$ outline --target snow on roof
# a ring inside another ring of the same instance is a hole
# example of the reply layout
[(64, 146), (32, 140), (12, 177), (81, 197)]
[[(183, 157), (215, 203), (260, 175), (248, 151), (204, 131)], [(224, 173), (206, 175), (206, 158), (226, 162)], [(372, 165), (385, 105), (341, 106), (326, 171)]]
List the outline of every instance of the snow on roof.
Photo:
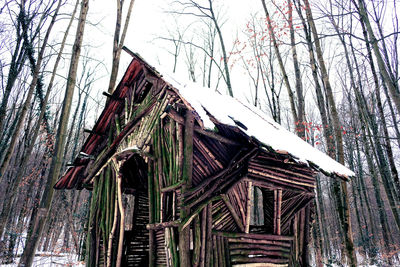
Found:
[(215, 126), (207, 114), (207, 112), (220, 122), (227, 125), (236, 126), (243, 124), (246, 128), (240, 127), (243, 132), (275, 150), (286, 151), (296, 158), (300, 162), (307, 164), (312, 163), (316, 165), (326, 173), (350, 177), (356, 175), (351, 170), (334, 160), (324, 153), (315, 148), (271, 119), (268, 115), (250, 105), (243, 103), (236, 99), (226, 95), (222, 95), (208, 88), (201, 87), (197, 84), (187, 81), (184, 83), (180, 82), (167, 72), (163, 72), (163, 79), (172, 85), (191, 106), (195, 109), (203, 122), (205, 128), (211, 130), (215, 130)]

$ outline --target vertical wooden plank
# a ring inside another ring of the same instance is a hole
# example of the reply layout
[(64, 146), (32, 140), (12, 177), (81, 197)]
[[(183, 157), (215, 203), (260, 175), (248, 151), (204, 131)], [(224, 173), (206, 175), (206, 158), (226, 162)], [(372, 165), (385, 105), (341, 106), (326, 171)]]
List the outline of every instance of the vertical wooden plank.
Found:
[(227, 195), (223, 194), (221, 195), (224, 202), (234, 220), (236, 224), (242, 233), (243, 232), (245, 231), (244, 227), (240, 218), (233, 207)]
[(294, 239), (294, 251), (296, 263), (298, 260), (298, 253), (299, 247), (298, 249), (299, 244), (298, 239), (298, 214), (295, 214), (294, 219), (293, 225)]
[[(184, 156), (183, 163), (182, 178), (184, 182), (182, 185), (182, 196), (192, 185), (193, 159), (193, 143), (194, 121), (194, 115), (191, 111), (187, 111), (185, 119), (184, 140)], [(190, 251), (190, 226), (183, 228), (179, 233), (179, 246), (180, 262), (180, 266), (191, 266)], [(180, 216), (183, 222), (186, 218), (189, 213), (190, 215), (190, 208), (186, 207), (181, 207)]]
[(223, 263), (223, 251), (221, 246), (221, 242), (220, 241), (221, 237), (217, 236), (216, 237), (217, 250), (218, 266), (222, 267), (224, 266)]
[[(152, 161), (149, 161), (148, 166), (148, 189), (149, 209), (149, 224), (154, 223), (154, 183), (153, 170), (153, 166), (155, 167)], [(155, 243), (154, 230), (149, 230), (149, 267), (151, 267), (155, 266)]]
[(303, 251), (304, 233), (304, 226), (305, 222), (304, 215), (304, 209), (302, 209), (299, 213), (299, 255), (302, 255)]
[(199, 266), (201, 267), (205, 267), (205, 261), (206, 245), (206, 241), (207, 227), (206, 229), (207, 223), (207, 206), (202, 210), (201, 217), (201, 245), (200, 258), (200, 262)]
[(227, 267), (230, 267), (231, 265), (231, 260), (229, 250), (229, 243), (227, 238), (223, 238), (225, 253), (225, 262)]
[(172, 194), (172, 220), (175, 220), (176, 218), (176, 201), (177, 203), (176, 198), (176, 191), (174, 190)]
[(163, 222), (164, 214), (164, 193), (161, 192), (160, 195), (160, 212), (159, 210), (160, 214), (160, 218), (159, 222), (161, 223)]
[(276, 234), (277, 224), (277, 190), (272, 191), (274, 192), (273, 205), (273, 233)]
[(252, 182), (249, 181), (248, 184), (247, 200), (246, 209), (246, 220), (245, 229), (245, 233), (249, 233), (250, 228), (251, 212), (251, 205), (253, 201), (253, 189)]
[(171, 251), (171, 262), (173, 263), (170, 265), (176, 267), (179, 266), (179, 258), (177, 250), (176, 240), (175, 235), (174, 228), (170, 227), (172, 228), (168, 228), (169, 230), (170, 237)]
[(212, 266), (212, 250), (213, 252), (212, 245), (212, 203), (211, 203), (207, 205), (206, 225), (206, 238), (207, 242), (206, 247), (205, 266)]
[(274, 234), (279, 235), (281, 235), (281, 215), (282, 197), (282, 190), (280, 189), (276, 189), (278, 190), (274, 190)]
[[(116, 267), (121, 267), (124, 238), (124, 234), (125, 230), (124, 223), (125, 214), (124, 209), (122, 202), (122, 188), (121, 182), (122, 184), (122, 179), (121, 175), (118, 175), (117, 182), (118, 201), (118, 205), (120, 216), (120, 224), (119, 226), (120, 230), (118, 242), (118, 247), (117, 260)], [(102, 241), (105, 242), (105, 240)]]
[(226, 261), (225, 252), (224, 243), (224, 239), (223, 237), (219, 237), (219, 242), (221, 251), (220, 255), (222, 262), (222, 266), (225, 267), (226, 267)]
[(200, 258), (201, 242), (201, 235), (200, 222), (200, 218), (198, 214), (194, 220), (193, 239), (193, 253), (192, 266), (194, 267), (198, 267), (200, 262)]
[(304, 218), (305, 216), (304, 223), (304, 232), (303, 243), (302, 260), (303, 266), (309, 266), (308, 248), (309, 240), (310, 234), (309, 236), (310, 228), (310, 216), (311, 214), (310, 209), (310, 205), (307, 205), (304, 210)]
[(172, 258), (171, 251), (171, 247), (170, 238), (169, 229), (167, 226), (164, 230), (164, 240), (165, 244), (166, 262), (166, 266), (169, 267), (173, 264), (172, 263), (171, 258)]
[(217, 238), (214, 234), (212, 237), (212, 244), (213, 250), (212, 248), (213, 256), (213, 261), (214, 265), (212, 266), (219, 267), (218, 254), (217, 242), (216, 238)]

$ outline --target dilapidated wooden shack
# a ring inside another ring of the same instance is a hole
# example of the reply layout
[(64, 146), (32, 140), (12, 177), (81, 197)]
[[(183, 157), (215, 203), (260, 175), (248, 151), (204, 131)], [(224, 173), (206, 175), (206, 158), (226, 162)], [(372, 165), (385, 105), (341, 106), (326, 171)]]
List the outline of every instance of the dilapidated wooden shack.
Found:
[(312, 217), (316, 173), (321, 171), (328, 175), (345, 179), (353, 173), (286, 130), (259, 111), (230, 97), (224, 96), (206, 88), (201, 88), (193, 84), (183, 84), (168, 76), (163, 76), (136, 54), (132, 53), (133, 59), (114, 93), (109, 96), (104, 109), (93, 128), (87, 131), (88, 135), (79, 155), (56, 185), (55, 189), (92, 189), (86, 248), (87, 266), (232, 266), (244, 264), (251, 266), (306, 266), (310, 224)]

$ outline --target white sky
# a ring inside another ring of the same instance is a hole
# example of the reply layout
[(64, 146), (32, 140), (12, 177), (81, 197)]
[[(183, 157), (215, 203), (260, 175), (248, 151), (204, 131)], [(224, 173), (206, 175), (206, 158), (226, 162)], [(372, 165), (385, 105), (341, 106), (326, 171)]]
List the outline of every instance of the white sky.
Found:
[[(125, 45), (134, 52), (138, 53), (147, 61), (151, 64), (164, 66), (163, 68), (172, 70), (173, 63), (172, 58), (168, 53), (166, 49), (171, 45), (167, 42), (156, 38), (161, 36), (168, 37), (167, 28), (174, 30), (174, 15), (164, 12), (171, 9), (173, 0), (135, 0), (131, 16), (128, 33), (125, 40)], [(91, 45), (90, 52), (91, 56), (96, 58), (104, 63), (103, 71), (105, 73), (103, 78), (98, 81), (92, 91), (97, 96), (101, 95), (101, 92), (107, 90), (107, 86), (109, 77), (105, 71), (104, 66), (110, 70), (112, 55), (112, 46), (116, 15), (116, 1), (108, 0), (91, 0), (89, 4), (89, 9), (88, 20), (96, 26), (87, 25), (85, 29), (84, 43)], [(238, 0), (223, 1), (219, 0), (214, 2), (214, 8), (217, 10), (222, 10), (223, 17), (226, 21), (222, 28), (223, 33), (228, 51), (232, 46), (232, 44), (238, 33), (244, 29), (251, 14), (262, 10), (261, 1), (257, 0), (242, 1)], [(242, 76), (243, 72), (239, 75), (232, 75), (232, 81), (235, 92), (238, 97), (243, 96), (243, 92), (240, 88), (248, 87), (248, 81), (243, 82)], [(131, 59), (129, 55), (122, 51), (119, 73), (118, 82), (125, 71)], [(179, 76), (187, 76), (185, 63), (182, 58), (178, 63), (178, 67), (177, 71)], [(89, 123), (93, 123), (101, 110), (97, 110), (89, 119)], [(180, 19), (180, 21), (189, 24), (193, 18), (189, 16)], [(125, 12), (128, 8), (129, 0), (125, 0), (124, 7)], [(219, 89), (225, 88), (222, 79), (219, 85)], [(101, 99), (101, 97), (93, 96), (93, 98)], [(197, 27), (203, 26), (200, 22)], [(219, 42), (215, 43), (219, 48)], [(71, 35), (75, 32), (72, 29)], [(174, 5), (178, 8), (180, 5)]]
[[(136, 0), (133, 9), (125, 44), (131, 50), (140, 54), (144, 59), (150, 63), (156, 63), (172, 67), (172, 58), (162, 46), (168, 47), (168, 43), (164, 41), (156, 40), (157, 37), (164, 36), (168, 36), (166, 29), (174, 27), (173, 15), (165, 12), (169, 8), (172, 1), (154, 0)], [(93, 18), (98, 18), (101, 25), (100, 30), (92, 26), (86, 34), (85, 41), (98, 46), (99, 56), (103, 56), (107, 66), (110, 66), (112, 49), (113, 33), (115, 25), (116, 4), (115, 1), (98, 0), (92, 0), (90, 4), (88, 17), (94, 22)], [(222, 28), (227, 48), (230, 48), (236, 36), (238, 29), (244, 29), (250, 14), (255, 12), (261, 8), (261, 2), (257, 0), (242, 1), (238, 0), (231, 0), (229, 4), (223, 3), (228, 1), (214, 1), (217, 9), (219, 5), (223, 4), (223, 9), (224, 17), (227, 21)], [(122, 74), (131, 58), (126, 53), (122, 52), (121, 61)], [(127, 8), (129, 0), (125, 0), (125, 11)], [(177, 66), (185, 64), (183, 62), (179, 62)], [(189, 16), (187, 20), (189, 24), (191, 19)]]
[[(173, 57), (167, 53), (167, 48), (173, 45), (156, 38), (161, 36), (168, 37), (167, 29), (175, 29), (173, 15), (165, 12), (167, 10), (178, 9), (180, 5), (171, 5), (175, 0), (135, 0), (125, 44), (129, 49), (140, 54), (146, 61), (155, 66), (162, 65), (163, 69), (172, 71)], [(102, 79), (97, 82), (93, 89), (92, 98), (103, 99), (101, 92), (107, 90), (109, 76), (104, 69), (111, 67), (113, 37), (115, 25), (116, 9), (116, 0), (90, 0), (88, 20), (97, 26), (86, 25), (84, 43), (91, 45), (90, 51), (91, 56), (103, 62)], [(259, 16), (263, 15), (261, 0), (213, 0), (215, 9), (222, 11), (223, 19), (226, 21), (222, 28), (225, 42), (228, 52), (232, 48), (232, 44), (239, 34), (241, 41), (246, 40), (242, 33), (252, 14), (258, 12)], [(246, 72), (240, 67), (234, 67), (231, 73), (232, 84), (235, 97), (245, 101), (250, 97), (250, 81)], [(340, 54), (336, 44), (331, 37), (327, 42), (323, 41), (326, 61), (333, 76), (342, 69), (344, 62), (338, 63), (332, 58)], [(304, 88), (308, 98), (306, 107), (310, 115), (316, 107), (312, 79), (307, 77), (309, 73), (303, 73)], [(290, 112), (286, 97), (286, 89), (282, 86), (281, 100), (282, 114), (282, 120), (286, 121), (285, 117)], [(122, 51), (118, 82), (132, 58)], [(188, 77), (187, 69), (183, 58), (178, 63), (177, 76), (185, 76), (185, 81)], [(339, 98), (343, 89), (341, 84), (334, 77), (331, 81)], [(307, 53), (303, 46), (299, 46), (298, 51), (299, 56), (305, 55), (302, 64), (308, 64)], [(193, 18), (189, 16), (179, 20), (182, 29), (191, 23)], [(280, 86), (280, 73), (279, 68), (275, 66), (276, 86)], [(321, 31), (325, 32), (328, 25), (319, 20), (317, 25)], [(260, 92), (260, 98), (264, 98), (262, 110), (267, 111), (264, 92)], [(94, 123), (98, 114), (102, 110), (98, 110), (87, 122)], [(218, 89), (223, 91), (224, 83), (221, 79)], [(199, 31), (203, 24), (197, 23), (194, 28)], [(124, 11), (128, 8), (129, 0), (125, 0)], [(197, 0), (201, 3), (207, 4), (207, 0)], [(197, 69), (197, 74), (199, 75), (201, 70)], [(286, 66), (291, 69), (291, 63)], [(288, 75), (294, 75), (290, 70)], [(289, 51), (281, 49), (283, 53)], [(219, 41), (215, 45), (219, 47)], [(308, 67), (303, 69), (309, 71)], [(71, 31), (72, 36), (75, 31)], [(285, 1), (276, 1), (280, 3)]]

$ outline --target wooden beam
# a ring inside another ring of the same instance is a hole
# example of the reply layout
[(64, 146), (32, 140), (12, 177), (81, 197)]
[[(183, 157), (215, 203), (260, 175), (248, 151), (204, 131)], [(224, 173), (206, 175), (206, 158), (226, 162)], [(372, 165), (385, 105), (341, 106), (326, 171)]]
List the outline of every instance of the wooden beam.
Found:
[[(249, 151), (249, 152), (242, 156), (242, 154), (243, 150), (240, 150), (231, 160), (227, 167), (226, 167), (222, 170), (216, 174), (206, 178), (199, 184), (194, 188), (190, 189), (187, 193), (182, 195), (187, 199), (185, 200), (189, 200), (194, 197), (200, 192), (203, 192), (205, 187), (206, 187), (211, 183), (214, 181), (221, 181), (225, 175), (233, 170), (243, 162), (254, 156), (256, 153), (257, 148), (253, 148), (253, 149)], [(211, 195), (212, 191), (208, 191), (205, 194)], [(203, 200), (206, 197), (202, 196)], [(199, 203), (199, 200), (195, 201)]]
[(246, 220), (245, 229), (245, 233), (249, 233), (250, 225), (251, 213), (251, 209), (253, 198), (253, 186), (251, 181), (249, 181), (248, 184), (247, 198), (246, 213)]
[(197, 209), (190, 214), (188, 214), (186, 218), (184, 218), (179, 228), (180, 232), (183, 229), (187, 228), (187, 227), (193, 220), (202, 210), (204, 208), (208, 205), (213, 202), (221, 199), (221, 196), (216, 196), (212, 198), (205, 201), (199, 205)]
[[(153, 163), (151, 160), (148, 165), (148, 185), (149, 213), (149, 224), (155, 223), (154, 222), (155, 207), (154, 198), (154, 180)], [(149, 230), (149, 267), (154, 267), (155, 265), (155, 249), (156, 251), (155, 240), (156, 240), (154, 230)], [(137, 201), (135, 198), (135, 202)]]
[(179, 188), (181, 187), (184, 182), (183, 180), (180, 181), (167, 187), (161, 188), (161, 190), (160, 190), (162, 193), (174, 191)]
[(188, 207), (193, 207), (197, 205), (203, 201), (207, 201), (207, 199), (219, 194), (227, 192), (225, 189), (229, 186), (232, 182), (235, 183), (235, 181), (240, 180), (243, 175), (245, 170), (245, 166), (239, 164), (238, 168), (233, 170), (228, 174), (215, 181), (211, 186), (206, 189), (202, 189), (204, 190), (201, 195), (196, 196), (194, 199), (192, 194), (192, 197), (191, 195), (192, 201), (186, 201), (186, 198), (184, 204), (190, 206)]
[(154, 101), (137, 116), (132, 120), (126, 124), (124, 128), (118, 136), (114, 140), (112, 144), (104, 151), (101, 154), (93, 167), (89, 170), (87, 175), (82, 184), (88, 183), (102, 168), (112, 156), (116, 151), (119, 144), (126, 136), (130, 134), (133, 130), (140, 122), (142, 117), (146, 115), (151, 111), (154, 104), (155, 104), (156, 100), (152, 100)]
[(221, 194), (222, 199), (230, 212), (233, 218), (240, 230), (240, 231), (244, 232), (245, 230), (244, 226), (243, 224), (231, 203), (227, 195), (223, 194), (222, 196)]
[(239, 264), (244, 263), (242, 264), (249, 263), (265, 263), (282, 264), (286, 264), (290, 261), (289, 260), (288, 258), (285, 259), (281, 258), (261, 257), (252, 257), (252, 258), (241, 256), (232, 256), (231, 259), (233, 264)]
[(147, 224), (146, 227), (147, 230), (158, 230), (169, 227), (178, 227), (180, 224), (180, 220), (173, 220), (175, 221), (171, 221), (159, 223)]
[(302, 182), (295, 181), (291, 179), (287, 178), (277, 177), (279, 176), (268, 173), (251, 169), (249, 169), (249, 172), (264, 177), (279, 181), (286, 183), (302, 186), (313, 188), (317, 187), (315, 186), (317, 185), (313, 184)]
[(114, 95), (107, 92), (103, 92), (102, 94), (110, 99), (117, 101), (124, 101), (124, 99), (119, 97), (115, 96)]
[(294, 240), (293, 236), (274, 235), (268, 234), (264, 234), (244, 233), (229, 232), (219, 231), (213, 231), (213, 234), (216, 235), (225, 237), (230, 238), (245, 238), (261, 240), (266, 240), (283, 241), (287, 241), (290, 246), (290, 242)]
[(206, 245), (205, 262), (205, 266), (212, 266), (212, 256), (213, 252), (212, 239), (212, 206), (213, 208), (212, 202), (207, 205), (206, 220), (206, 241), (207, 239)]
[(88, 129), (85, 128), (83, 131), (84, 133), (95, 134), (93, 135), (103, 136), (103, 134), (97, 132), (92, 130)]
[(245, 223), (245, 218), (246, 218), (244, 210), (244, 208), (243, 204), (246, 204), (244, 203), (243, 203), (240, 197), (238, 192), (237, 192), (236, 188), (232, 188), (232, 190), (230, 191), (233, 195), (236, 200), (237, 204), (239, 208), (240, 214), (241, 212), (243, 224)]
[[(218, 141), (229, 145), (240, 146), (241, 144), (237, 142), (233, 141), (214, 132), (205, 130), (203, 129), (199, 126), (195, 125), (194, 128), (195, 132), (205, 136), (209, 137)], [(178, 114), (175, 110), (171, 109), (168, 112), (168, 116), (175, 121), (181, 124), (184, 124), (184, 118)]]
[(282, 198), (282, 190), (280, 189), (276, 189), (278, 190), (274, 190), (274, 234), (279, 235), (281, 235), (281, 216)]
[[(194, 120), (194, 116), (193, 111), (187, 110), (185, 119), (184, 140), (184, 154), (182, 175), (181, 179), (185, 182), (183, 182), (181, 191), (183, 195), (187, 189), (191, 188), (192, 184), (193, 164), (193, 152)], [(182, 221), (187, 221), (180, 227), (179, 236), (179, 244), (180, 266), (191, 266), (190, 247), (190, 227), (186, 227), (191, 221), (195, 216), (191, 217), (187, 217), (190, 212), (190, 207), (181, 206), (180, 217)]]
[(201, 242), (200, 259), (199, 266), (201, 267), (205, 267), (206, 246), (206, 242), (207, 242), (206, 238), (207, 230), (207, 207), (206, 207), (202, 210), (201, 217)]
[(122, 49), (124, 51), (133, 57), (136, 58), (139, 56), (136, 54), (128, 48), (125, 46), (123, 46)]
[(196, 133), (198, 133), (216, 140), (222, 143), (228, 144), (229, 145), (240, 146), (243, 145), (239, 143), (231, 140), (231, 139), (226, 138), (214, 132), (205, 130), (201, 128), (198, 126), (196, 126), (195, 129)]
[(310, 235), (310, 221), (311, 211), (310, 204), (312, 203), (309, 203), (305, 208), (305, 212), (304, 210), (305, 216), (305, 220), (304, 235), (304, 239), (302, 253), (302, 262), (304, 265), (305, 266), (309, 266), (309, 258), (308, 260), (309, 251), (308, 247)]

